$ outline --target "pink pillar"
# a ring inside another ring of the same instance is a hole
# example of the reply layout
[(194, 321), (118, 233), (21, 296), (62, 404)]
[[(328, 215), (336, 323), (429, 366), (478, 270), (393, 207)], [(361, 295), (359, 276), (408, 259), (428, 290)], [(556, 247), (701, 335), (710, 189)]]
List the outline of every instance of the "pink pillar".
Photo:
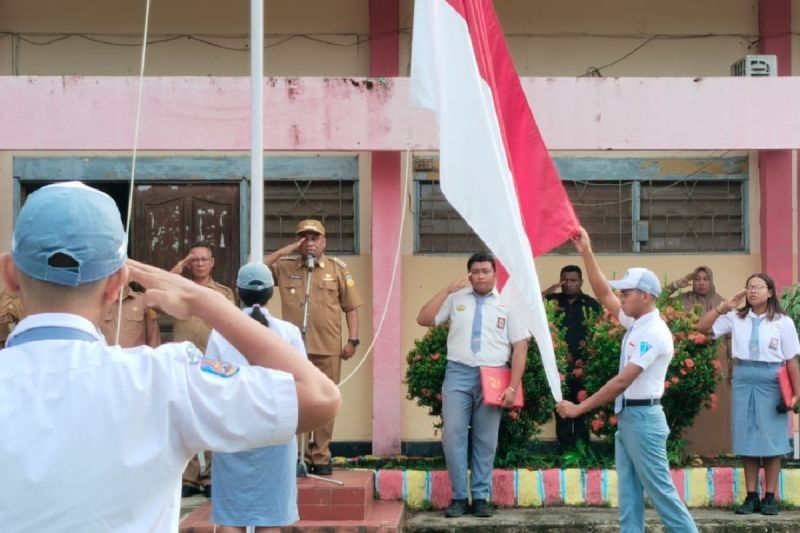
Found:
[[(759, 151), (759, 169), (761, 190), (760, 207), (762, 270), (774, 278), (779, 292), (794, 281), (793, 272), (793, 248), (792, 231), (794, 220), (792, 212), (792, 171), (794, 151), (790, 150)], [(780, 76), (791, 76), (791, 0), (760, 0), (758, 4), (760, 43), (760, 54), (777, 54), (778, 72)]]
[[(372, 427), (373, 455), (383, 456), (401, 453), (402, 409), (401, 305), (400, 271), (398, 271), (391, 294), (389, 292), (401, 218), (402, 184), (400, 152), (377, 151), (371, 153), (372, 219), (373, 330), (377, 329), (388, 301), (388, 307), (381, 331), (375, 343), (373, 357), (373, 422)], [(371, 41), (370, 52), (370, 75), (374, 77), (389, 77), (399, 75), (399, 0), (369, 0), (369, 11)]]

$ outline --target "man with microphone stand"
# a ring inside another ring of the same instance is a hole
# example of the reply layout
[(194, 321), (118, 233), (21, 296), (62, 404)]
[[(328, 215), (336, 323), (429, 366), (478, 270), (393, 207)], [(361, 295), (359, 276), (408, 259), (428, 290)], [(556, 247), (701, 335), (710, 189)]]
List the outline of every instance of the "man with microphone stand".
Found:
[[(340, 381), (341, 360), (351, 358), (359, 344), (357, 308), (364, 303), (355, 288), (355, 283), (345, 263), (339, 259), (325, 255), (326, 241), (325, 226), (318, 220), (308, 219), (300, 222), (296, 228), (297, 240), (272, 253), (265, 258), (266, 265), (270, 267), (281, 297), (282, 318), (296, 325), (302, 332), (309, 360), (335, 383)], [(310, 462), (310, 472), (319, 475), (332, 475), (330, 444), (334, 426), (332, 422), (313, 431), (313, 438), (305, 452), (306, 462)], [(344, 313), (348, 331), (347, 341), (342, 343), (341, 313)]]

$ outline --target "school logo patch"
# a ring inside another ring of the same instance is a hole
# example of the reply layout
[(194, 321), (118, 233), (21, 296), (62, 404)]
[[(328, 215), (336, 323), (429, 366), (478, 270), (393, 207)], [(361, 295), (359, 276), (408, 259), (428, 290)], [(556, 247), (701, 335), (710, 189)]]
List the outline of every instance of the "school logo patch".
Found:
[(506, 319), (502, 317), (498, 317), (497, 322), (497, 327), (498, 329), (502, 329), (504, 328), (506, 323)]
[(233, 364), (211, 359), (204, 358), (200, 362), (202, 371), (211, 374), (226, 378), (230, 378), (238, 373), (240, 369), (238, 365)]
[(640, 346), (640, 355), (643, 355), (642, 356), (648, 352), (653, 346), (647, 342), (645, 341), (641, 341)]

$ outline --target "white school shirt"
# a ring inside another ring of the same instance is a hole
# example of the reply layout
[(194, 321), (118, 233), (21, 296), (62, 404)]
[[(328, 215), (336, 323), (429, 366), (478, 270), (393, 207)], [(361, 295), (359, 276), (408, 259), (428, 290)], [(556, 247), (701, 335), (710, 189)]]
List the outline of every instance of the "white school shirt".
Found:
[[(210, 335), (206, 351), (206, 357), (226, 362), (230, 362), (242, 366), (249, 366), (247, 359), (226, 339), (214, 329)], [(294, 324), (274, 317), (269, 312), (265, 307), (260, 307), (261, 311), (267, 319), (269, 324), (268, 329), (273, 331), (293, 347), (306, 359), (307, 355), (300, 330)], [(252, 315), (252, 306), (242, 310), (246, 315)]]
[(283, 444), (294, 438), (297, 424), (296, 384), (290, 374), (257, 367), (238, 367), (207, 360), (191, 343), (169, 343), (154, 349), (145, 346), (131, 349), (109, 346), (93, 324), (81, 317), (68, 314), (38, 314), (22, 320), (9, 340), (33, 327), (52, 326), (73, 328), (92, 334), (98, 342), (78, 340), (45, 340), (26, 343), (0, 351), (0, 459), (2, 463), (0, 489), (0, 527), (5, 531), (123, 532), (178, 531), (181, 475), (189, 459), (203, 449), (232, 452), (266, 445)]
[(751, 317), (758, 317), (751, 309), (745, 318), (739, 318), (736, 310), (732, 310), (716, 319), (712, 327), (714, 339), (727, 334), (732, 334), (732, 357), (743, 360), (755, 360), (772, 363), (780, 363), (793, 358), (800, 353), (800, 343), (794, 323), (788, 316), (780, 314), (771, 321), (764, 319), (759, 326), (759, 354), (758, 359), (753, 359), (750, 355), (749, 345), (752, 331)]
[(669, 364), (674, 354), (674, 347), (672, 334), (667, 325), (660, 316), (660, 312), (656, 309), (636, 319), (626, 315), (621, 309), (618, 317), (620, 322), (627, 330), (621, 348), (624, 359), (624, 366), (631, 363), (640, 366), (643, 370), (623, 393), (625, 399), (646, 399), (661, 398), (664, 391), (664, 383)]
[(529, 332), (520, 321), (509, 315), (507, 308), (496, 288), (488, 295), (482, 309), (481, 346), (479, 353), (473, 353), (471, 347), (471, 334), (476, 305), (476, 295), (470, 286), (448, 295), (434, 320), (437, 325), (450, 321), (450, 325), (447, 346), (447, 359), (470, 366), (501, 366), (507, 363), (511, 354), (513, 344), (529, 337)]

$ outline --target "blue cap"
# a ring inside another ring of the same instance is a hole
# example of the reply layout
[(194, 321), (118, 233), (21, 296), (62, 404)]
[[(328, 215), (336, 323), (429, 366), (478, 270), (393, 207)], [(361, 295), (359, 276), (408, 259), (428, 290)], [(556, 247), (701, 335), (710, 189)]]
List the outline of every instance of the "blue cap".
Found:
[(252, 262), (245, 265), (240, 268), (237, 277), (237, 287), (242, 289), (253, 290), (264, 290), (274, 286), (274, 281), (271, 271), (263, 263), (257, 262)]
[(621, 290), (629, 290), (634, 289), (646, 292), (656, 297), (660, 296), (661, 290), (661, 285), (656, 275), (650, 270), (643, 268), (630, 268), (621, 280), (610, 281), (609, 283), (613, 288)]
[[(18, 268), (29, 277), (61, 285), (73, 287), (105, 278), (116, 272), (125, 264), (127, 257), (127, 236), (122, 225), (120, 212), (112, 198), (104, 193), (78, 182), (66, 182), (43, 187), (30, 195), (20, 211), (16, 223), (11, 246), (12, 257)], [(50, 264), (51, 258), (57, 254), (63, 254), (70, 257), (78, 264), (74, 267), (57, 267)]]

